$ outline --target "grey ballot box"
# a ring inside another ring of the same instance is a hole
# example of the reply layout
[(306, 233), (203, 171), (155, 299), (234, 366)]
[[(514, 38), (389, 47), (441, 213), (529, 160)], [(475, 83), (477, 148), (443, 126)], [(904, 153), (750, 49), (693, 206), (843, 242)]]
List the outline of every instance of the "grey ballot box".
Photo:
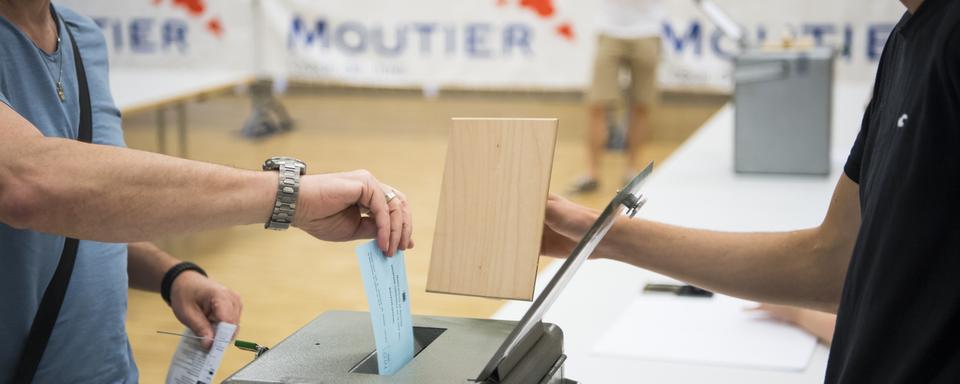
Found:
[[(327, 383), (383, 384), (448, 383), (478, 384), (472, 381), (518, 323), (513, 321), (421, 316), (413, 316), (416, 357), (406, 366), (391, 376), (378, 375), (376, 358), (369, 314), (365, 312), (332, 311), (324, 313), (264, 354), (225, 380), (226, 384)], [(508, 375), (498, 380), (483, 381), (488, 383), (557, 384), (576, 383), (563, 377), (563, 364), (566, 358), (562, 351), (563, 332), (553, 324), (540, 323), (542, 334), (514, 364)]]
[(828, 175), (830, 171), (830, 146), (832, 110), (832, 94), (834, 55), (832, 48), (819, 47), (801, 51), (785, 51), (773, 52), (757, 50), (749, 50), (736, 57), (734, 74), (735, 86), (734, 98), (735, 110), (735, 171), (742, 173), (766, 173)]

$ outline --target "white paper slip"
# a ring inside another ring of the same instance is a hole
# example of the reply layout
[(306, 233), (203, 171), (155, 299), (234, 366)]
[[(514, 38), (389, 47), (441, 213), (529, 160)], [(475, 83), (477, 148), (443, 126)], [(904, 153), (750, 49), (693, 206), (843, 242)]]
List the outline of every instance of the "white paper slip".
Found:
[(713, 299), (681, 297), (664, 294), (643, 294), (635, 300), (598, 341), (592, 353), (596, 354), (656, 360), (794, 371), (802, 370), (807, 367), (816, 345), (816, 338), (796, 327), (770, 318), (763, 313), (744, 311), (756, 304), (750, 302), (716, 294)]
[(393, 257), (386, 257), (378, 248), (374, 240), (357, 247), (356, 251), (369, 307), (377, 354), (379, 375), (391, 375), (408, 363), (414, 357), (414, 344), (412, 320), (403, 251), (397, 252)]
[[(166, 379), (166, 384), (211, 384), (225, 352), (237, 328), (235, 324), (221, 322), (217, 324), (212, 348), (208, 351), (203, 347), (201, 340), (191, 337), (182, 337), (169, 367)], [(191, 330), (187, 329), (183, 334), (196, 336)]]

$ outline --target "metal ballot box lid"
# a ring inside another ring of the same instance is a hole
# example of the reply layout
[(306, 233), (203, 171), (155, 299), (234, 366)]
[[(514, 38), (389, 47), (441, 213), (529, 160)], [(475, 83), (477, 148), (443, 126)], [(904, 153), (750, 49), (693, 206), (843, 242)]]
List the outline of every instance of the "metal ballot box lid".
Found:
[(566, 383), (562, 376), (562, 367), (566, 357), (562, 353), (562, 331), (555, 325), (541, 322), (544, 315), (579, 268), (592, 253), (620, 215), (632, 216), (647, 202), (639, 190), (654, 166), (652, 162), (614, 197), (519, 322), (496, 320), (414, 316), (415, 358), (391, 376), (377, 375), (374, 343), (369, 314), (362, 312), (332, 311), (324, 313), (224, 381), (231, 384), (276, 383), (491, 383)]

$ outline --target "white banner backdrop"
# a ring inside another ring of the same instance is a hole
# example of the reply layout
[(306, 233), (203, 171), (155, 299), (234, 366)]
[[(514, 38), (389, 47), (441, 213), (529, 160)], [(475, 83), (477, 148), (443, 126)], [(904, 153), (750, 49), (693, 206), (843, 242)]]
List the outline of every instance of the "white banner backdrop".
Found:
[[(399, 87), (568, 90), (584, 88), (589, 80), (595, 42), (596, 2), (584, 0), (124, 0), (73, 0), (59, 1), (93, 17), (104, 30), (114, 66), (183, 69), (246, 69), (274, 77), (367, 86)], [(870, 81), (887, 35), (904, 10), (896, 0), (718, 0), (718, 4), (745, 27), (752, 43), (779, 39), (787, 30), (838, 49), (837, 78)], [(723, 37), (690, 0), (662, 0), (668, 15), (662, 26), (664, 52), (659, 81), (666, 87), (729, 89), (729, 56), (735, 52), (734, 43)]]
[(254, 70), (254, 43), (259, 38), (254, 31), (253, 0), (56, 0), (55, 4), (62, 4), (90, 17), (101, 27), (110, 55), (111, 66), (115, 68), (168, 69), (175, 71)]
[[(792, 34), (813, 39), (816, 44), (834, 47), (837, 52), (837, 80), (872, 81), (883, 46), (889, 33), (906, 10), (897, 0), (715, 0), (729, 15), (744, 27), (749, 41), (753, 45), (775, 41)], [(693, 1), (665, 0), (669, 20), (664, 20), (662, 36), (666, 53), (660, 75), (661, 83), (670, 86), (705, 86), (723, 89), (730, 89), (730, 56), (736, 52), (735, 44), (722, 36), (721, 32), (696, 8)]]
[(589, 68), (590, 32), (580, 29), (589, 24), (590, 15), (575, 12), (578, 0), (524, 1), (531, 3), (544, 3), (542, 7), (519, 5), (519, 1), (477, 0), (418, 0), (396, 1), (370, 0), (278, 0), (262, 2), (271, 40), (283, 42), (271, 46), (274, 50), (268, 57), (285, 59), (272, 61), (266, 68), (286, 73), (293, 79), (329, 80), (353, 84), (393, 86), (431, 86), (477, 88), (561, 88), (580, 87)]

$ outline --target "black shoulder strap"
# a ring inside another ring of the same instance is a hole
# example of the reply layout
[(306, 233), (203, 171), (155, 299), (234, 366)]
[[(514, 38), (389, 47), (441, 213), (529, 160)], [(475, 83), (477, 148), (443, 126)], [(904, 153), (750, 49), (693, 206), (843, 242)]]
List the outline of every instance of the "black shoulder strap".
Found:
[[(79, 240), (72, 238), (66, 238), (63, 250), (57, 267), (54, 274), (45, 291), (34, 319), (17, 368), (14, 382), (19, 384), (32, 382), (48, 343), (59, 314), (72, 274), (78, 250)], [(73, 49), (78, 85), (80, 116), (78, 140), (88, 143), (92, 142), (92, 115), (89, 91), (87, 84), (85, 72), (79, 50), (72, 34), (64, 22)], [(57, 49), (65, 49), (61, 46)]]

